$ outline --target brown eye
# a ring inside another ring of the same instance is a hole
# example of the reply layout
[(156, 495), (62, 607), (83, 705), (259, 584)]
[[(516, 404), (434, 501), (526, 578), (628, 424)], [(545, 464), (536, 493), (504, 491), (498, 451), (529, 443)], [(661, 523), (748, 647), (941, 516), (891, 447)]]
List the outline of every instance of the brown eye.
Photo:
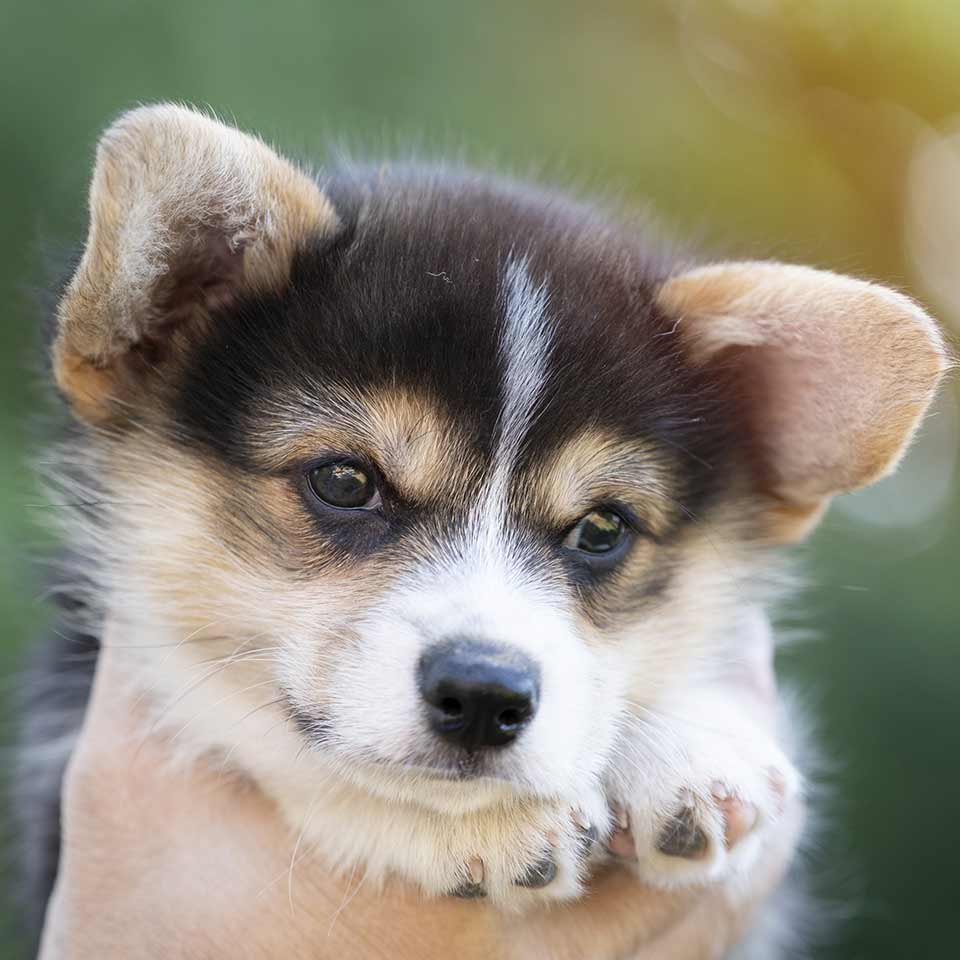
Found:
[(565, 546), (590, 554), (606, 554), (613, 550), (623, 542), (627, 533), (626, 523), (618, 513), (610, 510), (596, 510), (586, 515), (571, 529), (565, 541)]
[(340, 461), (316, 466), (309, 471), (308, 480), (311, 489), (318, 499), (330, 506), (342, 509), (371, 509), (379, 505), (380, 499), (376, 484), (369, 471), (360, 465), (347, 461)]

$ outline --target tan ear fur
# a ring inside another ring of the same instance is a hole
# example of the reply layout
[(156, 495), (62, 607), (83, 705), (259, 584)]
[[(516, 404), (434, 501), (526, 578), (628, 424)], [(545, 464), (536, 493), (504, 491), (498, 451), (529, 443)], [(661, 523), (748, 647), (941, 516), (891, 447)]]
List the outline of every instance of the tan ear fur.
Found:
[(286, 281), (295, 249), (310, 237), (337, 229), (336, 213), (315, 182), (260, 141), (190, 109), (173, 105), (143, 107), (125, 114), (105, 132), (99, 144), (89, 197), (89, 232), (83, 258), (60, 303), (53, 355), (56, 381), (80, 415), (95, 422), (106, 416), (109, 396), (121, 372), (116, 369), (118, 358), (171, 322), (171, 313), (195, 307), (210, 308), (239, 293), (277, 289)]
[(810, 268), (769, 262), (743, 262), (700, 267), (666, 281), (657, 298), (665, 311), (679, 319), (678, 329), (694, 362), (707, 363), (722, 357), (737, 365), (754, 436), (761, 455), (764, 487), (771, 498), (771, 537), (782, 542), (801, 538), (815, 525), (833, 495), (871, 484), (895, 468), (929, 405), (949, 362), (942, 336), (933, 321), (910, 299), (882, 286)]

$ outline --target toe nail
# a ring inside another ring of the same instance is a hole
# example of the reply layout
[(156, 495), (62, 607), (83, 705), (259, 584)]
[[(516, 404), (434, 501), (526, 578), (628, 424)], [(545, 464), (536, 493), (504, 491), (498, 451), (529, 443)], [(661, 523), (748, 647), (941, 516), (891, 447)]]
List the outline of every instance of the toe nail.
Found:
[(731, 792), (728, 786), (721, 781), (715, 780), (711, 785), (711, 793), (714, 798), (719, 801), (725, 800), (731, 797)]
[(753, 829), (758, 819), (758, 811), (756, 807), (732, 795), (718, 804), (724, 818), (724, 837), (726, 848), (731, 849)]
[(688, 807), (681, 810), (679, 814), (670, 821), (661, 833), (657, 843), (657, 849), (665, 855), (692, 859), (700, 859), (706, 854), (709, 843), (707, 836), (696, 821), (694, 810)]
[(723, 802), (720, 807), (723, 814), (723, 840), (729, 850), (736, 846), (757, 824), (757, 808), (751, 803), (744, 803), (734, 797)]
[(587, 831), (590, 827), (590, 822), (582, 811), (576, 810), (572, 812), (572, 818), (575, 824), (583, 831)]
[(558, 870), (556, 862), (548, 855), (533, 865), (515, 882), (517, 886), (533, 889), (545, 887), (556, 878)]
[(607, 842), (607, 847), (610, 852), (616, 856), (625, 859), (634, 859), (636, 856), (636, 846), (632, 835), (629, 831), (618, 828), (612, 833)]
[(474, 885), (479, 885), (483, 883), (484, 877), (484, 868), (482, 860), (478, 857), (474, 857), (467, 861), (466, 867), (470, 883)]
[(629, 818), (626, 810), (623, 806), (615, 805), (611, 809), (616, 825), (621, 831), (627, 831), (629, 828)]
[(599, 832), (597, 826), (591, 826), (582, 829), (579, 839), (581, 855), (585, 857), (589, 855), (593, 848), (599, 837)]
[(473, 857), (466, 862), (465, 867), (467, 879), (451, 892), (451, 896), (463, 899), (478, 899), (486, 896), (486, 891), (483, 885), (484, 875), (484, 868), (482, 860), (478, 857)]

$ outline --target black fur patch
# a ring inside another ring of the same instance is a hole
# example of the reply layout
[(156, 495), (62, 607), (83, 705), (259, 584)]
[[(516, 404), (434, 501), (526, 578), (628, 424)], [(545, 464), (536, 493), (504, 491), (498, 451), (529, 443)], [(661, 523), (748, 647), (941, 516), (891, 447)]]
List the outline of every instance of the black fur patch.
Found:
[[(427, 394), (469, 439), (480, 462), (489, 463), (504, 410), (504, 360), (500, 344), (504, 323), (504, 275), (509, 262), (524, 262), (534, 285), (546, 284), (551, 341), (546, 383), (517, 465), (518, 476), (586, 427), (648, 442), (679, 464), (674, 476), (675, 530), (698, 517), (726, 482), (730, 451), (740, 445), (730, 389), (721, 372), (692, 369), (683, 359), (673, 319), (659, 312), (654, 296), (670, 265), (649, 251), (642, 236), (562, 197), (472, 175), (403, 170), (391, 175), (345, 171), (333, 176), (328, 189), (343, 224), (340, 234), (298, 254), (290, 287), (282, 294), (244, 300), (219, 316), (183, 371), (173, 410), (177, 428), (205, 452), (247, 471), (257, 471), (256, 438), (271, 429), (266, 410), (281, 400), (285, 409), (302, 409), (305, 423), (337, 399), (326, 396), (332, 384), (359, 394), (368, 388), (410, 388)], [(441, 508), (432, 517), (437, 536), (449, 535), (460, 518)], [(413, 528), (432, 518), (410, 510), (403, 519)], [(525, 499), (522, 483), (514, 494), (519, 509)]]

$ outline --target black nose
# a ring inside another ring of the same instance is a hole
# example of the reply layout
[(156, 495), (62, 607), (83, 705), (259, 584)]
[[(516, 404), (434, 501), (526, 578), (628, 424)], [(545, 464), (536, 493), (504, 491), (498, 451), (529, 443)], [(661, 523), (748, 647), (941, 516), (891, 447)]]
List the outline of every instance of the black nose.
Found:
[(521, 653), (481, 642), (457, 639), (429, 648), (421, 659), (419, 667), (420, 690), (427, 705), (430, 725), (437, 734), (453, 744), (471, 750), (487, 747), (501, 747), (513, 741), (536, 713), (539, 696), (539, 668)]

